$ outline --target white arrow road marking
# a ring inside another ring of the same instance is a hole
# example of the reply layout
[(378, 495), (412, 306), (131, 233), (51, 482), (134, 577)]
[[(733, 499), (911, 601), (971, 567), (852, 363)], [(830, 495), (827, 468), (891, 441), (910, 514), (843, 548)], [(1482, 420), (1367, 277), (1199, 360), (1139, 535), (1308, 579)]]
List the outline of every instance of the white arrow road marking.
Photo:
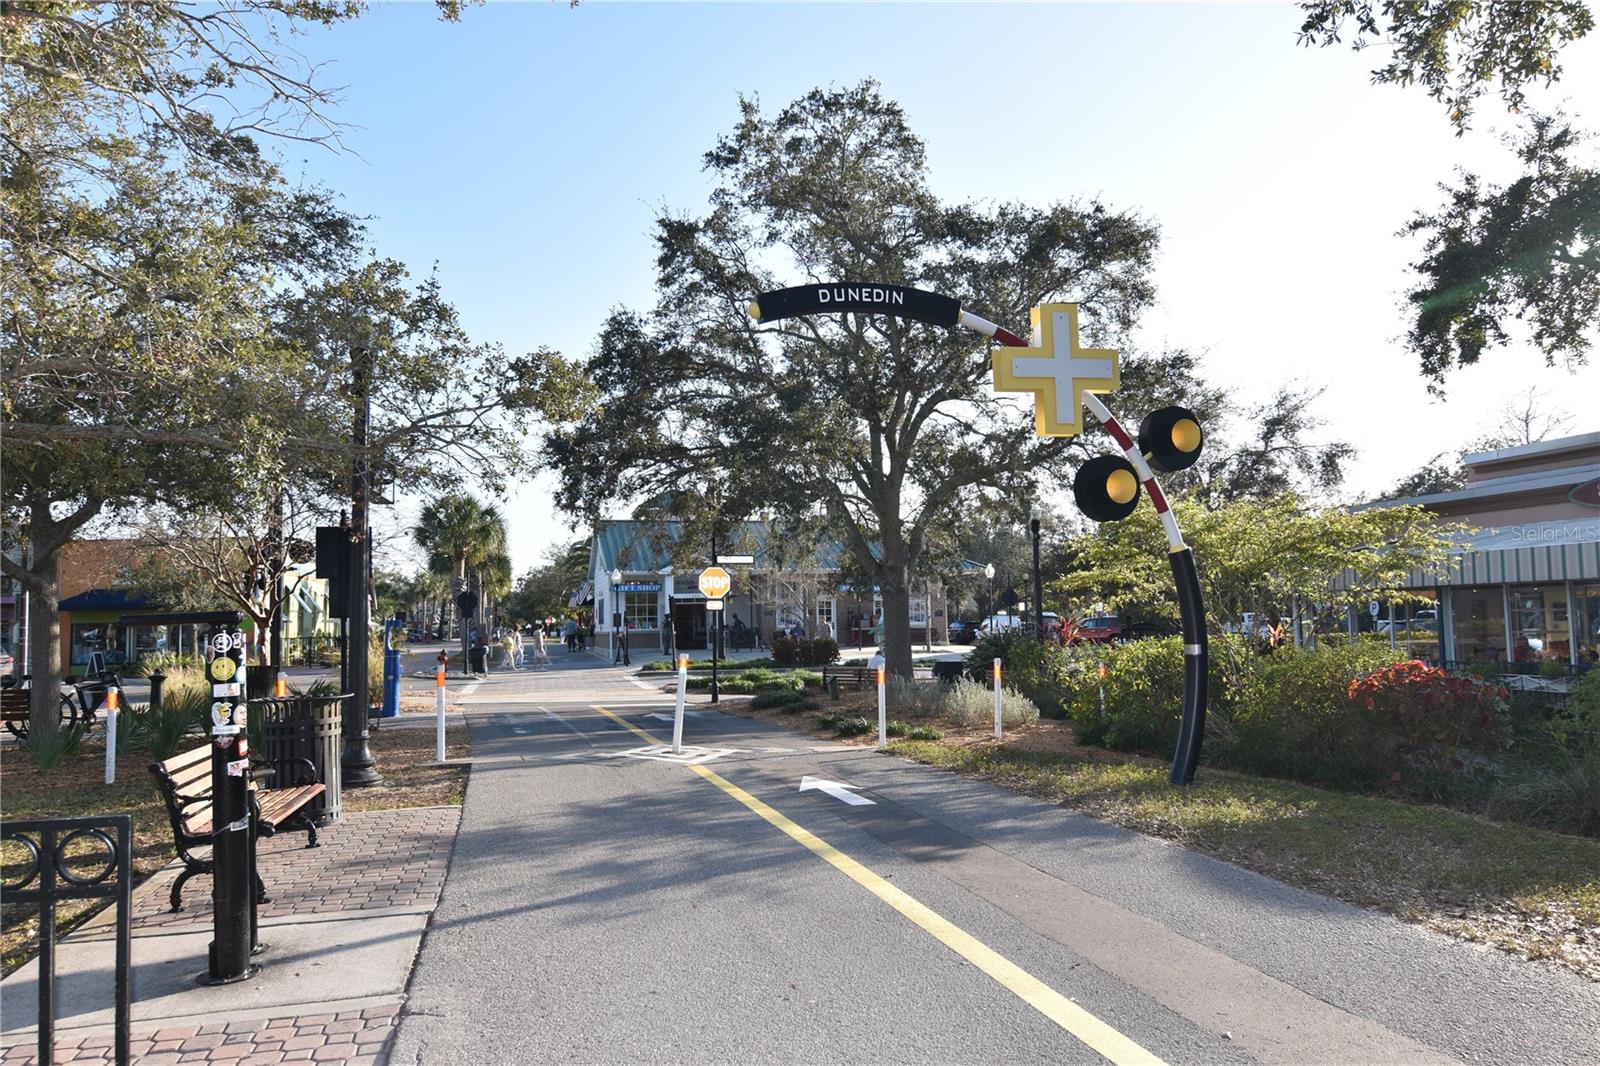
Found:
[(802, 777), (798, 791), (819, 790), (850, 805), (875, 805), (875, 801), (866, 798), (849, 791), (853, 786), (807, 775)]

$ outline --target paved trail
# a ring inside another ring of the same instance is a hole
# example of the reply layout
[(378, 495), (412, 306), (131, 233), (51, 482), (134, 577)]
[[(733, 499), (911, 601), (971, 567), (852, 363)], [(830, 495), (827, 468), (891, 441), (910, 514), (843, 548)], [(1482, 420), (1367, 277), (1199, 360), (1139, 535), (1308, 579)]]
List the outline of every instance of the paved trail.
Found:
[[(846, 748), (695, 706), (684, 741), (713, 753), (695, 766), (662, 760), (650, 747), (670, 739), (670, 701), (604, 663), (556, 651), (555, 670), (495, 677), (469, 695), (475, 764), (445, 895), (422, 946), (393, 1062), (1061, 1062), (1171, 1063), (1600, 1062), (1600, 990), (1573, 975), (1447, 939), (990, 786), (858, 748)], [(805, 776), (848, 784), (871, 804), (852, 804), (825, 790), (798, 791)]]

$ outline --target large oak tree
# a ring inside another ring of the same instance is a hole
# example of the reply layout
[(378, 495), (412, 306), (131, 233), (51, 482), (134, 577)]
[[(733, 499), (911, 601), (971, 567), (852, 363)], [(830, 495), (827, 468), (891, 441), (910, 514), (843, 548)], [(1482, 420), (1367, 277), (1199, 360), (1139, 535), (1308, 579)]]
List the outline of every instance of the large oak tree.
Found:
[(1028, 497), (1042, 478), (1063, 478), (1081, 443), (1036, 438), (1031, 411), (993, 394), (985, 344), (975, 335), (888, 317), (854, 314), (792, 320), (758, 329), (746, 310), (755, 293), (800, 282), (849, 280), (913, 286), (950, 295), (971, 311), (1017, 330), (1027, 324), (1029, 307), (1050, 300), (1074, 300), (1082, 306), (1088, 342), (1118, 340), (1153, 297), (1150, 273), (1158, 232), (1148, 220), (1091, 199), (1045, 205), (944, 203), (931, 191), (925, 149), (900, 108), (866, 81), (850, 88), (813, 91), (773, 114), (745, 98), (738, 123), (704, 158), (714, 184), (706, 214), (665, 213), (658, 219), (658, 301), (649, 312), (619, 311), (606, 322), (587, 370), (600, 392), (599, 405), (549, 438), (562, 474), (562, 504), (593, 515), (608, 502), (716, 485), (719, 512), (730, 519), (760, 511), (820, 513), (883, 595), (888, 666), (899, 675), (910, 674), (909, 585), (934, 534), (982, 496)]

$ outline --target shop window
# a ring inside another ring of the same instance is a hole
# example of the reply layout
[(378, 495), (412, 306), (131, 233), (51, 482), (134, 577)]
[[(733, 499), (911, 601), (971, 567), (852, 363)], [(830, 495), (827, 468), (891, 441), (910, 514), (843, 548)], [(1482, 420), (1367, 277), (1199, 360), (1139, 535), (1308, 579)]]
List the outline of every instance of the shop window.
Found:
[(657, 592), (624, 592), (624, 614), (626, 627), (632, 629), (658, 629), (659, 598)]
[(125, 639), (122, 627), (115, 623), (90, 623), (86, 624), (73, 624), (71, 630), (70, 667), (88, 667), (95, 652), (103, 653), (107, 668), (125, 665), (126, 661)]
[(1513, 587), (1511, 594), (1514, 624), (1512, 633), (1514, 662), (1569, 661), (1571, 650), (1568, 608), (1564, 586)]
[(925, 627), (928, 623), (928, 602), (925, 596), (910, 596), (909, 618), (911, 627)]
[(1452, 607), (1455, 657), (1458, 661), (1505, 663), (1505, 629), (1503, 594), (1500, 587), (1460, 589), (1453, 592)]
[(1399, 635), (1403, 637), (1406, 653), (1413, 658), (1437, 661), (1441, 657), (1440, 640), (1440, 616), (1436, 597), (1428, 595), (1425, 602), (1409, 602), (1404, 607), (1404, 622)]
[(831, 626), (835, 625), (836, 602), (834, 597), (821, 597), (817, 603), (817, 620), (819, 624), (826, 623)]
[(1577, 645), (1577, 660), (1580, 665), (1591, 665), (1600, 664), (1600, 583), (1574, 586), (1571, 610), (1571, 625)]

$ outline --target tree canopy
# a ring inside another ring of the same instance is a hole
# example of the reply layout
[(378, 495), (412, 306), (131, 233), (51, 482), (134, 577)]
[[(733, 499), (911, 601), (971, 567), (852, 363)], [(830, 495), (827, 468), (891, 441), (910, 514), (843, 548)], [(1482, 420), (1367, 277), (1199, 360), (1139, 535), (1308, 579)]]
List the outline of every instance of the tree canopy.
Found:
[(592, 513), (606, 500), (650, 498), (684, 486), (718, 483), (729, 518), (770, 510), (819, 513), (883, 592), (890, 669), (909, 674), (908, 583), (937, 528), (983, 495), (1032, 496), (1038, 477), (1064, 475), (1067, 457), (1082, 454), (1083, 444), (1034, 437), (1031, 413), (991, 392), (985, 345), (972, 335), (889, 317), (853, 314), (791, 320), (759, 329), (746, 312), (753, 295), (806, 279), (892, 283), (938, 291), (994, 321), (1021, 324), (1032, 306), (1051, 299), (1077, 301), (1088, 330), (1107, 341), (1124, 334), (1154, 295), (1150, 277), (1157, 228), (1137, 214), (1085, 199), (1048, 205), (943, 203), (929, 189), (925, 150), (901, 109), (869, 81), (843, 89), (814, 90), (773, 114), (744, 98), (738, 122), (704, 157), (714, 185), (705, 215), (663, 213), (657, 224), (657, 304), (650, 312), (619, 311), (606, 322), (587, 371), (601, 394), (597, 408), (554, 433), (549, 442), (562, 474), (562, 505)]
[[(1438, 566), (1451, 550), (1453, 529), (1418, 507), (1375, 508), (1361, 511), (1310, 506), (1292, 493), (1262, 501), (1242, 499), (1211, 509), (1189, 500), (1174, 500), (1174, 512), (1194, 553), (1208, 618), (1212, 626), (1238, 625), (1248, 610), (1266, 618), (1287, 617), (1295, 605), (1349, 606), (1364, 603), (1375, 595), (1401, 596), (1406, 570)], [(1074, 541), (1074, 567), (1053, 583), (1051, 592), (1071, 603), (1102, 602), (1112, 609), (1176, 619), (1178, 614), (1165, 537), (1153, 508), (1138, 508), (1130, 516)]]

